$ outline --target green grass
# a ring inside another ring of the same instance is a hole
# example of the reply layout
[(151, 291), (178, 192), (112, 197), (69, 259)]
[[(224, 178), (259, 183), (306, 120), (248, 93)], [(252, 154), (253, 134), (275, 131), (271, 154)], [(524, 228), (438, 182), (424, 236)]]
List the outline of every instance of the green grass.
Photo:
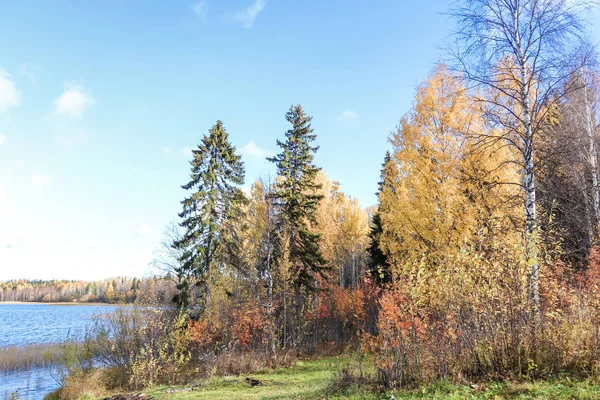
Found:
[(556, 382), (514, 383), (497, 383), (483, 384), (477, 390), (470, 387), (457, 385), (441, 381), (431, 385), (419, 391), (415, 391), (402, 393), (394, 393), (397, 399), (508, 399), (600, 399), (600, 386), (596, 386), (592, 385), (587, 382)]
[(321, 360), (297, 362), (293, 367), (259, 372), (248, 376), (263, 382), (263, 386), (251, 387), (243, 381), (246, 376), (215, 378), (202, 382), (196, 390), (176, 393), (167, 393), (168, 390), (181, 388), (162, 386), (145, 391), (152, 399), (186, 400), (197, 399), (236, 399), (241, 400), (266, 399), (390, 399), (392, 393), (398, 400), (419, 399), (561, 399), (600, 399), (600, 386), (586, 381), (573, 382), (568, 379), (530, 383), (497, 383), (481, 384), (475, 389), (442, 381), (437, 382), (419, 390), (407, 391), (393, 391), (386, 393), (378, 393), (371, 388), (354, 386), (334, 394), (331, 388), (334, 372), (338, 370), (340, 361), (335, 358), (326, 358)]
[(297, 362), (293, 367), (261, 372), (249, 375), (249, 377), (260, 380), (264, 385), (251, 387), (243, 381), (246, 376), (234, 377), (214, 378), (204, 383), (196, 390), (188, 392), (170, 394), (166, 391), (173, 388), (164, 386), (146, 391), (152, 398), (161, 399), (174, 399), (178, 400), (193, 399), (272, 399), (309, 398), (321, 398), (331, 381), (333, 376), (332, 372), (337, 366), (335, 358), (327, 358), (318, 361), (302, 362)]

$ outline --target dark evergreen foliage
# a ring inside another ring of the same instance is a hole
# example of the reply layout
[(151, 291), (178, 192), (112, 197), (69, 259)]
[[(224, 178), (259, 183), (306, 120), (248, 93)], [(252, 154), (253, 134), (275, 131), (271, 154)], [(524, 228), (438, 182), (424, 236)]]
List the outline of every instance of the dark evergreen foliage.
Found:
[(244, 167), (240, 156), (236, 154), (234, 146), (229, 142), (228, 135), (221, 121), (217, 121), (198, 147), (192, 151), (193, 157), (191, 164), (191, 180), (181, 188), (190, 191), (190, 195), (182, 201), (183, 210), (178, 216), (183, 219), (180, 224), (185, 230), (183, 237), (173, 243), (174, 247), (182, 251), (180, 264), (176, 269), (179, 293), (174, 299), (180, 307), (188, 306), (191, 284), (199, 287), (203, 298), (207, 297), (206, 285), (212, 270), (220, 261), (220, 250), (222, 246), (222, 234), (229, 220), (235, 217), (240, 205), (245, 198), (239, 187), (244, 181)]
[(313, 164), (314, 155), (319, 148), (310, 145), (317, 138), (311, 126), (312, 117), (306, 115), (301, 105), (291, 106), (286, 115), (286, 120), (292, 124), (292, 128), (287, 131), (285, 142), (277, 140), (277, 144), (283, 151), (267, 160), (276, 164), (279, 178), (274, 191), (274, 199), (283, 216), (282, 222), (289, 235), (289, 258), (295, 275), (295, 282), (298, 287), (314, 288), (314, 273), (321, 273), (325, 267), (325, 262), (320, 249), (320, 235), (314, 233), (310, 228), (316, 224), (316, 211), (322, 196), (318, 192), (321, 186), (316, 183), (317, 173), (321, 170)]
[[(368, 248), (368, 252), (370, 256), (369, 267), (369, 271), (375, 282), (381, 286), (391, 282), (392, 278), (391, 269), (387, 256), (380, 246), (380, 239), (383, 232), (383, 229), (381, 217), (381, 201), (379, 207), (373, 216), (371, 223), (371, 229), (369, 233), (370, 243)], [(379, 194), (383, 191), (386, 184), (386, 168), (391, 160), (391, 156), (388, 150), (385, 156), (384, 163), (382, 164), (381, 179), (378, 184), (379, 184), (377, 195), (379, 199)]]

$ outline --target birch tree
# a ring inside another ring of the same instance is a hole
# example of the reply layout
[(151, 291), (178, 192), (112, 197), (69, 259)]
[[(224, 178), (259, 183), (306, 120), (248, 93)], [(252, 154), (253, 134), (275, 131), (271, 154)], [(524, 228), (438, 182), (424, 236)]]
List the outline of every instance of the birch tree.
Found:
[(565, 84), (573, 73), (586, 65), (588, 51), (585, 44), (585, 24), (581, 15), (593, 2), (580, 0), (463, 0), (451, 14), (458, 26), (455, 36), (456, 42), (452, 51), (457, 67), (472, 84), (479, 87), (486, 96), (480, 96), (480, 100), (488, 103), (490, 123), (503, 126), (502, 133), (494, 137), (483, 139), (501, 140), (516, 148), (520, 157), (512, 161), (522, 170), (522, 180), (514, 183), (521, 186), (525, 205), (525, 257), (530, 267), (529, 286), (530, 296), (535, 305), (539, 305), (539, 266), (535, 241), (537, 227), (535, 161), (536, 137), (542, 126), (549, 106), (572, 88)]

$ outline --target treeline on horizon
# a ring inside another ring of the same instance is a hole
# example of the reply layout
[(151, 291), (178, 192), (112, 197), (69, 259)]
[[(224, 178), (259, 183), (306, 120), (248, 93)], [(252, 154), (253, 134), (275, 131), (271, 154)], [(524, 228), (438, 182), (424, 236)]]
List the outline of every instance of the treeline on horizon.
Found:
[(16, 280), (0, 281), (0, 302), (42, 302), (46, 303), (61, 302), (94, 303), (109, 303), (113, 304), (154, 302), (172, 298), (175, 292), (175, 287), (172, 279), (159, 277), (136, 278), (126, 277), (117, 277), (98, 281), (54, 280)]
[[(266, 365), (275, 366), (289, 350), (304, 354), (322, 354), (333, 349), (356, 351), (360, 356), (369, 355), (377, 372), (372, 379), (381, 387), (413, 387), (442, 378), (459, 381), (550, 378), (565, 374), (581, 377), (597, 376), (600, 360), (600, 181), (599, 155), (600, 75), (581, 15), (587, 10), (584, 2), (559, 0), (464, 0), (450, 13), (461, 28), (455, 34), (456, 44), (451, 51), (453, 63), (437, 66), (417, 88), (412, 107), (389, 136), (390, 152), (383, 154), (377, 206), (367, 210), (330, 180), (312, 160), (319, 149), (312, 119), (301, 105), (292, 105), (285, 115), (289, 128), (277, 142), (281, 152), (267, 159), (278, 169), (275, 179), (254, 181), (249, 195), (243, 194), (244, 163), (219, 120), (192, 151), (191, 170), (178, 226), (171, 230), (158, 262), (178, 282), (172, 310), (131, 316), (141, 332), (132, 334), (123, 316), (116, 318), (111, 333), (127, 335), (139, 348), (128, 348), (127, 362), (110, 366), (121, 369), (131, 388), (196, 379), (199, 371), (209, 376), (224, 354), (251, 354)], [(360, 377), (347, 377), (350, 382), (366, 383), (360, 367)]]

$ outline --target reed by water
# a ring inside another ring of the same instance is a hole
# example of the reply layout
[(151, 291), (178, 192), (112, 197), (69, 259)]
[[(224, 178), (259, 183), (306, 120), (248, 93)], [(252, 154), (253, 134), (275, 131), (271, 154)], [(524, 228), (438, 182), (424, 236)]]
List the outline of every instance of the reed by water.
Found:
[(57, 343), (44, 343), (40, 344), (33, 344), (21, 346), (13, 346), (0, 348), (0, 371), (16, 371), (49, 366), (53, 364), (61, 352), (61, 344)]

